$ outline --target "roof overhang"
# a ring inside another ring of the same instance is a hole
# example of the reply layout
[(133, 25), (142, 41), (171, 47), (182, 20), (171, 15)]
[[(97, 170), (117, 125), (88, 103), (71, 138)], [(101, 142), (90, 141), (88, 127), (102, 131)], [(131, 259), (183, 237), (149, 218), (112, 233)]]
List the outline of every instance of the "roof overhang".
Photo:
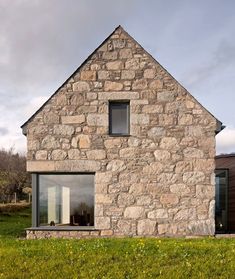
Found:
[(216, 135), (224, 129), (225, 129), (225, 127), (227, 126), (223, 125), (223, 123), (218, 120), (217, 119), (215, 134), (216, 132)]
[(26, 136), (27, 136), (27, 125), (23, 125), (21, 126), (22, 132), (22, 134)]

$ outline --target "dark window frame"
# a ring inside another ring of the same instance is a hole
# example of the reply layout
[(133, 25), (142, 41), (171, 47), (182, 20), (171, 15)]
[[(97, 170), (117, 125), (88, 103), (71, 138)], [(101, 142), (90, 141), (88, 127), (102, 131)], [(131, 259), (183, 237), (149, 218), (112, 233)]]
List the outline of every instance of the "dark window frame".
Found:
[[(130, 101), (128, 100), (116, 100), (114, 101), (110, 100), (109, 103), (109, 135), (112, 136), (130, 136)], [(112, 130), (112, 113), (111, 115), (112, 110), (112, 106), (122, 106), (122, 105), (127, 107), (127, 120), (126, 118), (127, 124), (127, 133), (113, 133)]]
[[(32, 188), (33, 192), (32, 195), (32, 225), (33, 229), (38, 230), (49, 230), (68, 231), (72, 230), (77, 231), (84, 231), (95, 230), (95, 177), (96, 173), (94, 172), (38, 172), (36, 173), (32, 173)], [(94, 193), (93, 197), (94, 201), (94, 225), (92, 226), (40, 226), (40, 214), (39, 187), (40, 187), (39, 182), (39, 176), (41, 175), (93, 175), (94, 177), (94, 190), (93, 188)]]
[[(219, 234), (222, 233), (229, 233), (228, 226), (228, 203), (229, 185), (229, 169), (227, 168), (215, 168), (215, 180), (217, 175), (220, 172), (225, 172), (226, 176), (226, 195), (225, 199), (226, 209), (226, 215), (225, 226), (224, 230), (221, 230), (221, 231), (216, 228), (216, 223), (215, 226), (215, 233)], [(216, 188), (215, 190), (215, 222), (217, 217), (216, 214)], [(216, 186), (216, 180), (215, 182), (215, 188)]]

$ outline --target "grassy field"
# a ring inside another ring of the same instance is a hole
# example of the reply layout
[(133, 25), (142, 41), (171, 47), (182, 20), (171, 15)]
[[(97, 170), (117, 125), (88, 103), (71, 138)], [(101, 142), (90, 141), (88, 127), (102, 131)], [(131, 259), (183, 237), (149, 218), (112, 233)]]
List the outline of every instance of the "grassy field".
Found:
[(31, 210), (29, 206), (21, 206), (17, 205), (15, 206), (0, 206), (0, 241), (2, 237), (7, 238), (16, 238), (24, 236), (24, 228), (30, 227), (31, 223)]
[(23, 228), (28, 227), (30, 223), (30, 213), (29, 209), (25, 209), (17, 213), (0, 214), (0, 278), (87, 278), (112, 278), (116, 279), (123, 278), (168, 278), (172, 279), (179, 278), (235, 278), (235, 240), (231, 239), (217, 239), (209, 238), (189, 240), (181, 239), (139, 239), (135, 238), (115, 239), (68, 240), (24, 240), (17, 237), (22, 236)]

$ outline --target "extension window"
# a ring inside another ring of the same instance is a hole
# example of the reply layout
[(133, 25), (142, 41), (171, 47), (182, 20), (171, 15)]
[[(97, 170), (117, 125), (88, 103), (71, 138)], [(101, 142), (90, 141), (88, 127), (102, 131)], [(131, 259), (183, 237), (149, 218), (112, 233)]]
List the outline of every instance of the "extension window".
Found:
[(39, 207), (38, 208), (38, 212), (39, 226), (51, 226), (55, 227), (64, 226), (94, 226), (94, 174), (38, 174), (38, 191), (39, 195), (38, 200)]

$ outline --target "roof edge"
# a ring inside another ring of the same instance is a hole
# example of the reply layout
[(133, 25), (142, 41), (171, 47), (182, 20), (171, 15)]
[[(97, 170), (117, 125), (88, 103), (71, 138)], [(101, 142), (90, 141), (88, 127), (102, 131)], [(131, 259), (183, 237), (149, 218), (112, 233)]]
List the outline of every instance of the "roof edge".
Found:
[(122, 29), (125, 33), (125, 31), (121, 25), (118, 25), (111, 34), (106, 37), (95, 49), (80, 65), (62, 84), (62, 85), (58, 87), (54, 93), (43, 103), (35, 113), (29, 117), (27, 121), (23, 123), (20, 127), (22, 129), (22, 133), (26, 136), (27, 134), (26, 125), (35, 117), (37, 113), (41, 111), (45, 106), (58, 92), (72, 77), (77, 71), (79, 71), (101, 46), (108, 41), (111, 36), (119, 29)]
[(216, 125), (216, 130), (215, 131), (216, 135), (224, 129), (226, 128), (225, 124), (224, 126), (223, 123), (219, 121), (219, 120), (215, 118), (217, 122)]
[(229, 153), (227, 154), (220, 154), (215, 156), (216, 159), (223, 158), (235, 157), (235, 153)]
[(126, 31), (124, 29), (121, 25), (118, 25), (111, 34), (104, 39), (96, 48), (80, 65), (63, 83), (47, 100), (21, 127), (22, 129), (22, 133), (27, 136), (26, 126), (35, 116), (37, 113), (41, 111), (44, 107), (57, 93), (69, 80), (74, 74), (82, 68), (85, 64), (103, 44), (107, 42), (112, 35), (119, 29), (121, 29), (126, 35), (143, 49), (153, 62), (159, 64), (165, 72), (176, 82), (188, 93), (193, 100), (197, 103), (210, 115), (216, 120), (216, 128), (215, 133), (217, 134), (225, 128), (227, 126), (224, 126), (222, 122), (219, 120), (208, 110), (188, 91), (185, 87), (160, 64), (149, 52)]
[[(196, 102), (209, 114), (215, 119), (217, 123), (217, 127), (215, 131), (216, 132), (218, 133), (226, 127), (224, 126), (223, 126), (221, 121), (217, 118), (207, 109), (187, 90), (176, 78), (169, 73), (167, 69), (158, 62), (145, 48), (131, 36), (131, 35), (120, 26), (120, 28), (122, 28), (123, 32), (138, 44), (149, 56), (154, 62), (160, 65), (160, 67), (166, 71), (168, 75), (180, 85), (193, 99)], [(220, 125), (221, 129), (219, 131), (218, 128)]]

